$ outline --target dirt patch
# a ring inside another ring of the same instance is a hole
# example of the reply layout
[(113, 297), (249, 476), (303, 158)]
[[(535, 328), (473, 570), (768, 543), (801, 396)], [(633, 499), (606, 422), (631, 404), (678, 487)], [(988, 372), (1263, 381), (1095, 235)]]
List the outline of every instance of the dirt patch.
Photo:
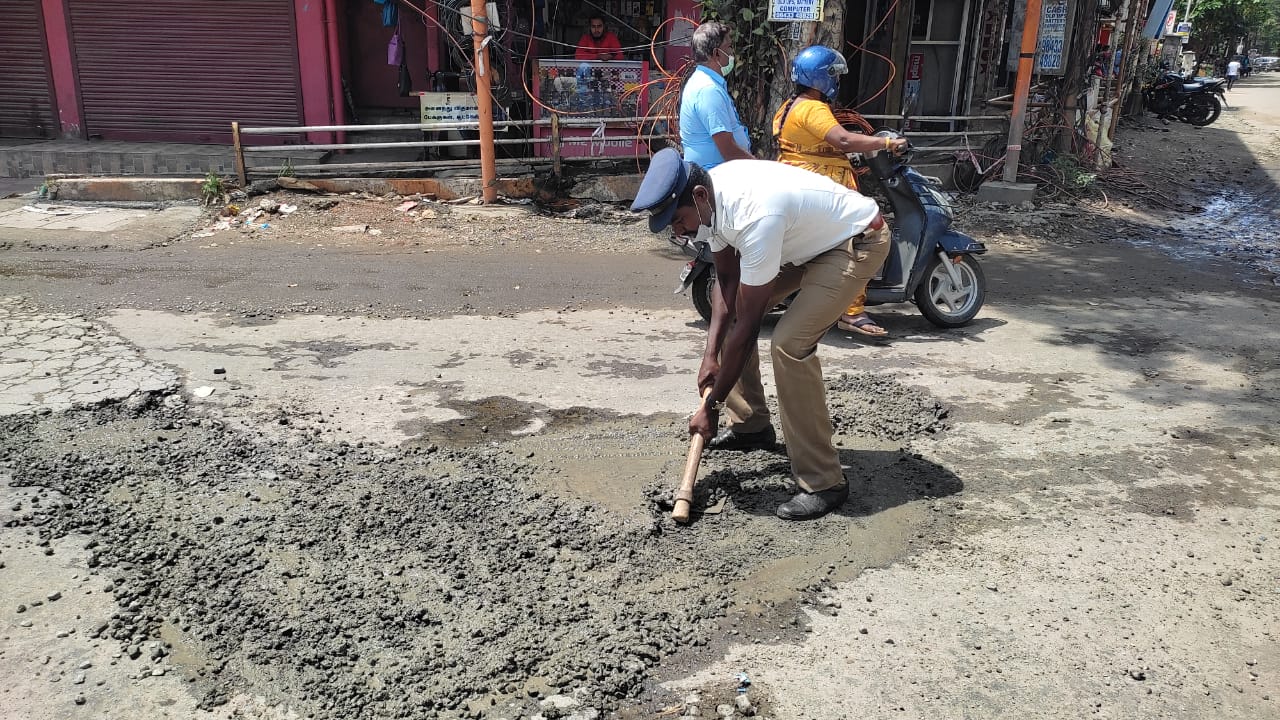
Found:
[[(624, 207), (594, 203), (554, 209), (528, 202), (477, 206), (464, 202), (441, 202), (418, 196), (350, 194), (317, 196), (279, 190), (208, 211), (202, 226), (177, 240), (207, 247), (239, 243), (271, 243), (334, 248), (407, 249), (490, 252), (508, 244), (531, 248), (573, 248), (641, 251), (651, 249), (656, 238), (637, 215), (627, 212)], [(297, 207), (286, 215), (278, 211), (279, 207)], [(277, 209), (264, 213), (263, 207)]]

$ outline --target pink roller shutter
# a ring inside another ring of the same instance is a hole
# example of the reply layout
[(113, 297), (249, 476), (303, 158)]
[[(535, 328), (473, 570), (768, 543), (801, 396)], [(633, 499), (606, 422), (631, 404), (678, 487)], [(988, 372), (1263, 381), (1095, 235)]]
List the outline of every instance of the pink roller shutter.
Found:
[(298, 126), (302, 120), (293, 0), (69, 0), (71, 31), (81, 92), (85, 133), (108, 140), (230, 143), (230, 124)]
[(51, 85), (39, 3), (35, 0), (0, 0), (0, 137), (24, 137), (41, 138), (56, 137), (58, 129), (54, 117)]

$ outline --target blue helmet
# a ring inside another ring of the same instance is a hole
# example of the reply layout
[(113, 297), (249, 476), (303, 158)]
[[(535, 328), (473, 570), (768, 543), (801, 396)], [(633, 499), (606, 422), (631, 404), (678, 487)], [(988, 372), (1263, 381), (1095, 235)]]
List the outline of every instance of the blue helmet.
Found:
[(803, 49), (792, 62), (790, 79), (797, 84), (817, 89), (829, 100), (835, 98), (839, 85), (839, 76), (848, 72), (848, 67), (843, 57), (832, 49), (818, 45)]

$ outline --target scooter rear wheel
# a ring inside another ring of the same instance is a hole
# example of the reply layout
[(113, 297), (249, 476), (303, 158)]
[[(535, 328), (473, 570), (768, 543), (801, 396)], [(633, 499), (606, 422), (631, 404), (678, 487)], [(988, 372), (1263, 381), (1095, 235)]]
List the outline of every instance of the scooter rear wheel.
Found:
[(963, 255), (953, 265), (960, 277), (961, 286), (956, 288), (940, 257), (935, 256), (926, 268), (925, 275), (914, 293), (914, 300), (921, 312), (931, 323), (944, 328), (954, 328), (966, 325), (978, 314), (985, 300), (985, 276), (976, 258), (970, 255)]
[(1195, 126), (1201, 127), (1209, 125), (1218, 119), (1222, 111), (1222, 106), (1217, 97), (1210, 95), (1195, 99), (1182, 111), (1182, 119)]

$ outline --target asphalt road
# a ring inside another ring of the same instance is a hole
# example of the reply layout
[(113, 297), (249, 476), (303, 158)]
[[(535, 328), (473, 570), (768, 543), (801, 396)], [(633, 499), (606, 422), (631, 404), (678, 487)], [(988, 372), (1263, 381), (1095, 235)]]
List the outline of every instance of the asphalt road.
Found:
[[(820, 348), (856, 493), (847, 512), (795, 527), (768, 515), (786, 487), (786, 465), (767, 453), (707, 459), (699, 521), (684, 531), (665, 524), (661, 500), (684, 458), (683, 423), (704, 332), (686, 297), (671, 295), (680, 260), (639, 226), (541, 217), (522, 207), (479, 211), (457, 208), (409, 224), (375, 200), (275, 221), (273, 231), (192, 237), (206, 222), (184, 209), (77, 220), (94, 229), (0, 228), (0, 415), (5, 415), (5, 525), (0, 536), (3, 703), (15, 717), (248, 715), (512, 716), (553, 695), (582, 718), (596, 709), (637, 718), (692, 704), (709, 717), (749, 673), (751, 701), (772, 717), (1279, 718), (1277, 433), (1280, 411), (1280, 301), (1272, 276), (1280, 156), (1280, 73), (1237, 85), (1222, 121), (1204, 130), (1146, 122), (1126, 129), (1119, 159), (1135, 176), (1180, 178), (1162, 191), (1208, 207), (1203, 213), (1171, 213), (1133, 194), (1043, 204), (1033, 211), (968, 207), (958, 222), (987, 240), (988, 307), (967, 329), (933, 329), (909, 305), (875, 309), (892, 339), (873, 345), (833, 332)], [(349, 631), (353, 665), (313, 654), (268, 629), (310, 616), (319, 628), (342, 628), (345, 607), (394, 614), (397, 637)], [(436, 598), (435, 540), (469, 573), (455, 591), (478, 604)], [(216, 569), (243, 601), (202, 599), (200, 561)], [(347, 564), (347, 605), (308, 599), (340, 579), (327, 569)], [(466, 639), (403, 614), (415, 606), (479, 634)], [(554, 572), (532, 575), (518, 529)], [(332, 228), (369, 219), (384, 235), (345, 235)], [(137, 559), (168, 550), (193, 560), (172, 566)], [(456, 508), (456, 526), (435, 525), (439, 507)], [(503, 681), (481, 688), (468, 663)], [(252, 534), (218, 532), (224, 514)], [(381, 688), (424, 705), (379, 700)], [(380, 672), (367, 658), (407, 660)]]

